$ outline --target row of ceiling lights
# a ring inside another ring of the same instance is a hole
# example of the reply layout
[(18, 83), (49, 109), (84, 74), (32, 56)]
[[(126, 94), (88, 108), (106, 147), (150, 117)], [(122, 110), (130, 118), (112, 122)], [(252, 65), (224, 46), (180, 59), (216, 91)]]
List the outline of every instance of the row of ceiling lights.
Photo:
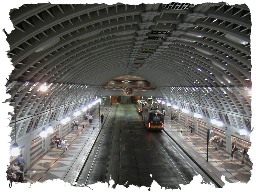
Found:
[[(216, 125), (218, 127), (223, 127), (224, 125), (224, 123), (223, 122), (218, 120), (214, 118), (209, 121), (213, 124), (211, 125)], [(249, 135), (249, 133), (246, 129), (242, 128), (239, 131), (240, 135)], [(194, 113), (194, 115), (192, 115), (196, 118), (200, 118), (199, 119), (203, 118), (203, 115), (202, 115), (198, 113)], [(167, 106), (171, 106), (175, 109), (179, 109), (180, 108), (176, 105), (173, 105), (169, 103), (167, 103)], [(181, 108), (181, 111), (187, 114), (191, 112), (187, 109), (183, 108), (182, 110)], [(162, 104), (165, 104), (164, 100), (163, 102), (162, 100)]]
[[(12, 146), (11, 150), (10, 151), (11, 156), (18, 156), (20, 153), (20, 149), (16, 141), (16, 126), (15, 129), (15, 142)], [(52, 134), (53, 133), (53, 129), (52, 126), (49, 126), (47, 129), (43, 128), (41, 132), (39, 134), (40, 137), (44, 138), (48, 136), (48, 134)], [(89, 109), (96, 104), (101, 102), (101, 99), (97, 99), (88, 105), (83, 108), (82, 111), (87, 111), (85, 110)], [(39, 88), (38, 91), (45, 92), (49, 89), (50, 85), (48, 87), (46, 84), (42, 84)], [(61, 119), (61, 124), (65, 124), (71, 120), (71, 118), (69, 117), (67, 117), (62, 120)], [(79, 111), (74, 112), (74, 117), (81, 115), (81, 111), (77, 110)], [(16, 114), (15, 115), (16, 117)]]

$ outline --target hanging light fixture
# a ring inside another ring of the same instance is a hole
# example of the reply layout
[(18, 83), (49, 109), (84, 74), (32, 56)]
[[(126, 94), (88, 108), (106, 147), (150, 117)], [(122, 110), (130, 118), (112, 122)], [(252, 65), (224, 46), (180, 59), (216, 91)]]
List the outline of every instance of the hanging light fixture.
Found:
[(39, 137), (46, 138), (47, 136), (47, 131), (45, 131), (45, 128), (43, 128), (39, 135), (41, 136)]
[(73, 115), (76, 117), (80, 115), (81, 115), (81, 111), (76, 111), (76, 113), (75, 111)]
[(53, 132), (53, 127), (51, 126), (49, 126), (46, 131), (47, 133), (52, 134)]
[(183, 107), (182, 112), (187, 113), (189, 113), (189, 110), (184, 108)]
[(11, 156), (18, 156), (20, 153), (20, 148), (18, 146), (16, 139), (17, 130), (16, 117), (16, 101), (14, 97), (14, 124), (15, 136), (15, 140), (14, 144), (13, 144), (10, 152), (11, 154)]
[(64, 125), (72, 119), (69, 117), (67, 117), (61, 120), (61, 124)]
[(46, 92), (48, 89), (48, 85), (47, 87), (46, 83), (45, 83), (41, 85), (38, 90), (42, 92)]
[(203, 116), (202, 115), (198, 113), (194, 113), (194, 117), (197, 118), (203, 118)]

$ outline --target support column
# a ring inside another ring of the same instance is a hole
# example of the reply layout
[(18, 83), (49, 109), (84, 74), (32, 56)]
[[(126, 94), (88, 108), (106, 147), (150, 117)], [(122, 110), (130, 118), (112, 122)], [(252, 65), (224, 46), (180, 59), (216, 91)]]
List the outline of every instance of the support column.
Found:
[(224, 128), (226, 129), (225, 132), (226, 146), (226, 151), (229, 153), (231, 153), (232, 145), (231, 132), (229, 130), (231, 129), (228, 127)]
[(42, 145), (43, 153), (47, 152), (46, 151), (46, 138), (42, 138)]
[(59, 132), (58, 130), (59, 133), (59, 137), (62, 138), (62, 133), (63, 125), (59, 124), (61, 125), (58, 125), (58, 126)]
[(210, 131), (212, 130), (211, 125), (211, 124), (208, 120), (206, 123), (206, 129), (208, 130), (209, 128), (210, 132), (209, 138), (211, 139), (213, 137), (214, 133)]
[(190, 126), (188, 124), (188, 115), (185, 113), (184, 112), (185, 118), (185, 127), (186, 127)]
[(199, 123), (197, 118), (194, 118), (194, 131), (197, 135), (198, 133), (198, 131)]
[(67, 124), (67, 129), (68, 131), (66, 132), (70, 132), (71, 130), (72, 118)]
[(99, 109), (98, 107), (99, 113), (98, 112), (99, 117), (99, 121), (100, 123), (101, 116), (100, 112), (101, 114), (101, 110), (100, 106), (101, 106), (99, 101)]
[(26, 161), (26, 166), (28, 167), (30, 164), (30, 155), (31, 139), (31, 134), (28, 134), (26, 135), (24, 141), (25, 139), (25, 146), (22, 152), (22, 154)]

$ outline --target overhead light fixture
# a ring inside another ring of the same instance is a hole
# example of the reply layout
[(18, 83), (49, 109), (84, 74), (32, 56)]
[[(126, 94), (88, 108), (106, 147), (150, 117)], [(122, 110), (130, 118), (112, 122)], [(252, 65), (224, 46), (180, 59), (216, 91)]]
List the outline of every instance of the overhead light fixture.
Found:
[(46, 133), (52, 134), (53, 132), (53, 127), (49, 126), (46, 131)]
[(76, 111), (74, 114), (75, 117), (79, 116), (81, 113), (80, 111)]
[(189, 110), (187, 109), (182, 109), (182, 112), (187, 113), (189, 113)]
[(171, 106), (171, 103), (167, 102), (166, 106), (167, 104), (167, 106)]
[(176, 105), (173, 105), (174, 110), (175, 109), (179, 109), (180, 108)]
[(194, 117), (197, 118), (202, 118), (204, 116), (200, 115), (202, 114), (194, 113)]
[(229, 83), (233, 82), (227, 77), (223, 75), (222, 77)]
[(214, 126), (215, 125), (219, 127), (221, 127), (225, 124), (221, 121), (219, 121), (215, 119), (211, 119), (210, 123), (211, 122)]
[(204, 54), (208, 55), (212, 55), (213, 54), (205, 50), (199, 48), (195, 48), (196, 50)]
[(132, 81), (128, 80), (122, 80), (122, 82), (130, 83)]
[(182, 38), (178, 38), (177, 40), (190, 43), (195, 43), (197, 41), (188, 39)]
[(36, 53), (44, 51), (52, 47), (57, 44), (60, 40), (60, 39), (58, 36), (57, 38), (50, 40), (45, 43), (35, 50)]
[(41, 138), (46, 138), (47, 136), (47, 131), (45, 131), (45, 128), (43, 128), (39, 135)]
[(82, 110), (84, 113), (87, 109), (87, 107), (83, 107)]
[(61, 120), (61, 124), (64, 125), (72, 119), (69, 117), (67, 117)]
[(86, 107), (89, 109), (94, 105), (92, 104), (90, 104)]
[(48, 85), (47, 87), (46, 83), (45, 83), (41, 85), (38, 90), (44, 92), (48, 90)]
[(193, 37), (202, 38), (203, 36), (199, 34), (193, 33), (185, 33), (185, 35)]
[(15, 142), (12, 146), (11, 151), (10, 152), (11, 156), (19, 156), (20, 152), (20, 148), (19, 148), (17, 143)]
[(226, 68), (222, 66), (222, 64), (221, 63), (216, 61), (212, 61), (212, 64), (219, 68), (223, 70), (226, 70)]
[(242, 44), (243, 45), (247, 45), (249, 42), (248, 41), (243, 39), (240, 37), (233, 35), (227, 33), (226, 35), (225, 33), (225, 38), (235, 43)]
[(244, 129), (240, 129), (239, 132), (240, 135), (247, 135), (249, 133)]
[(217, 126), (219, 127), (221, 127), (225, 124), (221, 121), (217, 121)]

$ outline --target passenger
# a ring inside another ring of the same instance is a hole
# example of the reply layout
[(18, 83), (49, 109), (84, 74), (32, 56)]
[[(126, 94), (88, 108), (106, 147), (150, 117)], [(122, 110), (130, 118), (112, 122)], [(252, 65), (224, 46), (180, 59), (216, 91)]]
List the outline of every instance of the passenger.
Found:
[(14, 163), (12, 167), (12, 171), (16, 176), (16, 181), (18, 181), (22, 182), (24, 179), (24, 173), (22, 172), (17, 164), (18, 163)]
[(234, 153), (237, 151), (236, 142), (233, 142), (232, 144), (231, 157), (233, 160), (234, 158)]
[(10, 182), (16, 181), (17, 176), (16, 175), (13, 171), (12, 166), (8, 165), (10, 166), (7, 166), (7, 172), (6, 170), (7, 176), (7, 180), (10, 180)]
[(241, 151), (242, 155), (242, 159), (241, 163), (244, 164), (245, 158), (247, 155), (247, 148), (244, 147)]
[(66, 140), (62, 140), (61, 143), (61, 147), (65, 152), (67, 149), (67, 147)]
[(215, 150), (218, 150), (219, 143), (220, 141), (220, 137), (216, 135), (216, 136), (213, 137), (215, 146)]
[(18, 162), (17, 163), (20, 168), (20, 169), (23, 173), (25, 170), (25, 165), (26, 163), (25, 159), (21, 153), (20, 156), (18, 158)]
[(93, 118), (90, 114), (89, 119), (89, 123), (92, 123)]
[(75, 126), (78, 130), (78, 123), (75, 121), (73, 121), (73, 128), (75, 128)]
[(61, 143), (61, 141), (59, 137), (55, 136), (54, 140), (55, 142), (56, 148), (58, 148)]
[(50, 144), (51, 148), (54, 148), (55, 146), (55, 140), (56, 139), (52, 138)]
[(191, 134), (193, 131), (193, 127), (191, 126), (189, 126)]
[(102, 113), (101, 118), (101, 123), (103, 123), (104, 119), (104, 115)]
[(224, 146), (224, 142), (222, 138), (220, 138), (218, 145), (218, 147), (223, 147)]

